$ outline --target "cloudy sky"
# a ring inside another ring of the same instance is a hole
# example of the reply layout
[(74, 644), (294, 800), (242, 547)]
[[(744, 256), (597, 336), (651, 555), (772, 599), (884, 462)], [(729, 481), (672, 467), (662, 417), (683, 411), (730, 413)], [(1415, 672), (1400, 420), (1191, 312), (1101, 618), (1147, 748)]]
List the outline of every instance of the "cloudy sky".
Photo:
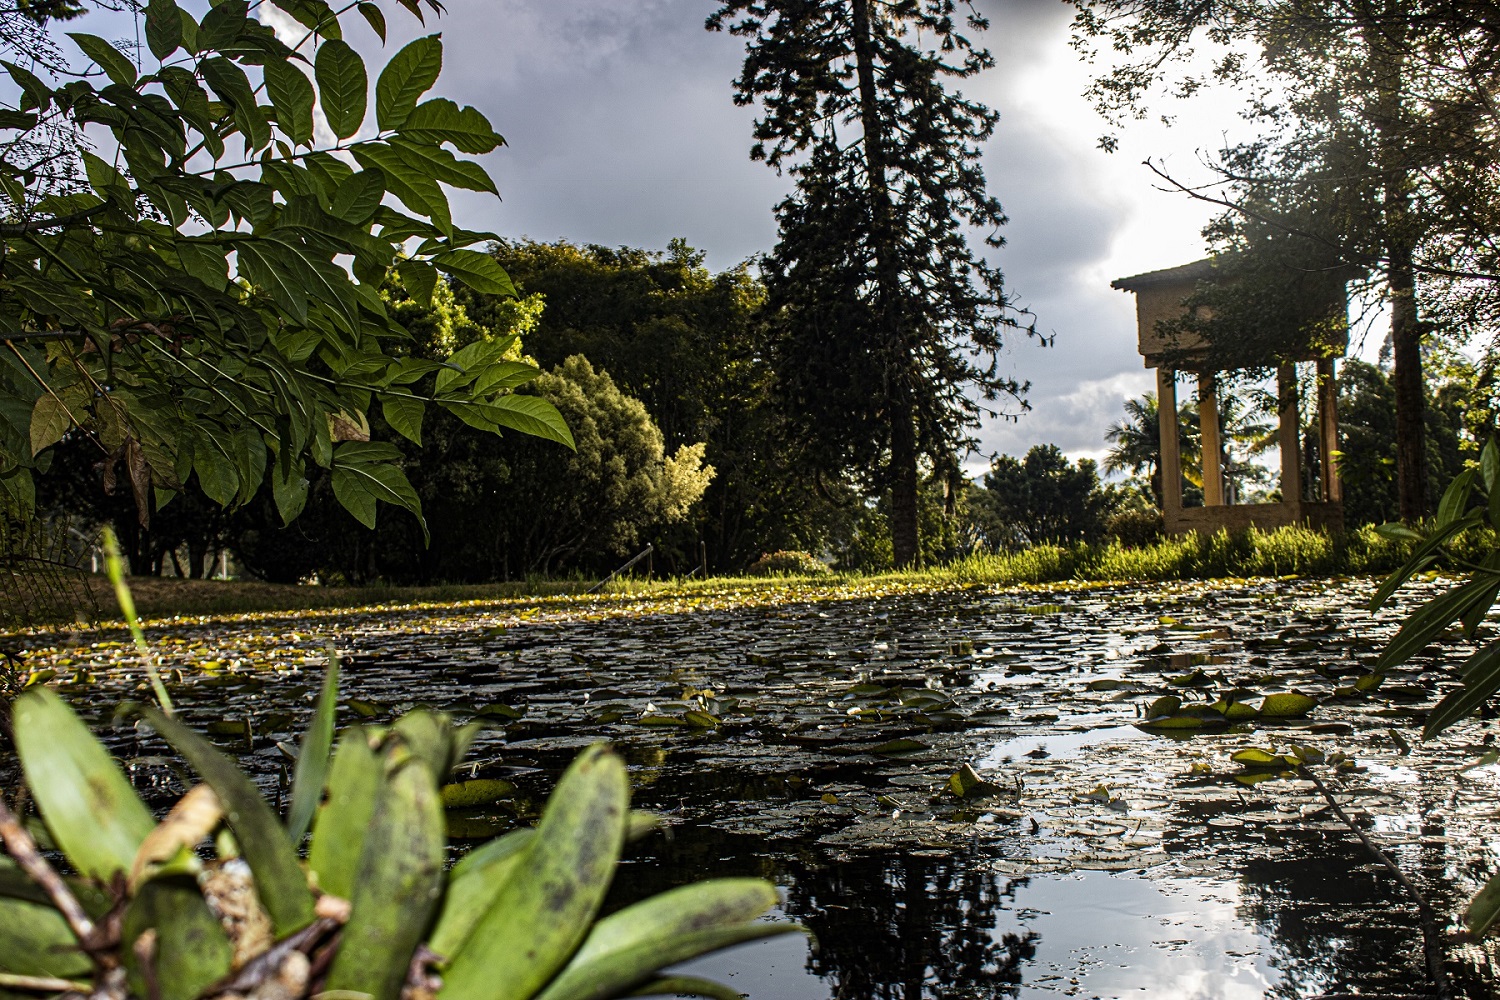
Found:
[[(458, 194), (454, 203), (467, 225), (509, 236), (660, 248), (677, 235), (707, 252), (711, 268), (728, 268), (774, 245), (773, 206), (787, 188), (785, 179), (747, 157), (754, 111), (733, 106), (731, 85), (743, 55), (741, 39), (702, 28), (715, 4), (707, 0), (448, 0), (448, 15), (432, 23), (444, 36), (447, 58), (439, 92), (485, 110), (509, 144), (486, 159), (504, 199)], [(1190, 176), (1199, 150), (1216, 148), (1237, 123), (1231, 101), (1207, 102), (1171, 110), (1180, 116), (1171, 130), (1152, 120), (1125, 132), (1119, 152), (1105, 155), (1094, 145), (1104, 126), (1081, 95), (1091, 73), (1068, 45), (1071, 9), (1058, 0), (978, 0), (993, 25), (984, 40), (997, 56), (997, 68), (963, 86), (1001, 112), (1001, 123), (984, 156), (989, 183), (1011, 218), (998, 258), (1013, 296), (1035, 314), (1039, 329), (1056, 340), (1050, 348), (1018, 336), (1002, 363), (1030, 386), (1031, 410), (1015, 420), (990, 420), (981, 432), (983, 453), (1021, 454), (1034, 443), (1055, 443), (1074, 456), (1102, 454), (1106, 427), (1119, 417), (1122, 401), (1155, 385), (1136, 354), (1132, 296), (1109, 289), (1111, 279), (1202, 257), (1205, 207), (1157, 189), (1142, 162), (1149, 155)], [(392, 10), (390, 50), (422, 30), (411, 18)], [(361, 47), (378, 59), (372, 35)]]

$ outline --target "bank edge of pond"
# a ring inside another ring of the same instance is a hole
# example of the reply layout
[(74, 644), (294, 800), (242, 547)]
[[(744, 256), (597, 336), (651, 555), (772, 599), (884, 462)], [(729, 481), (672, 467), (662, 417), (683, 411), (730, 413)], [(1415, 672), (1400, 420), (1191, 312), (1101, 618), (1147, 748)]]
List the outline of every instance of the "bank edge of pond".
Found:
[[(708, 601), (714, 606), (767, 604), (881, 595), (897, 590), (919, 592), (978, 586), (1031, 587), (1089, 587), (1165, 581), (1228, 581), (1263, 578), (1360, 576), (1392, 570), (1407, 558), (1411, 544), (1389, 540), (1368, 527), (1334, 536), (1300, 527), (1166, 538), (1154, 545), (1129, 547), (1114, 542), (1099, 545), (1037, 546), (1014, 553), (980, 553), (937, 567), (894, 572), (693, 579), (614, 581), (596, 595), (587, 593), (592, 583), (578, 579), (421, 587), (285, 585), (246, 581), (202, 581), (147, 577), (130, 578), (138, 609), (145, 619), (228, 618), (250, 615), (326, 615), (449, 607), (585, 607), (588, 615), (622, 601), (650, 604)], [(34, 622), (28, 632), (120, 627), (108, 582), (100, 575), (85, 578), (102, 616), (92, 625), (81, 625), (71, 614), (56, 622)], [(1492, 531), (1473, 532), (1453, 544), (1459, 559), (1470, 560), (1500, 544)], [(5, 588), (0, 586), (0, 613), (4, 610)]]

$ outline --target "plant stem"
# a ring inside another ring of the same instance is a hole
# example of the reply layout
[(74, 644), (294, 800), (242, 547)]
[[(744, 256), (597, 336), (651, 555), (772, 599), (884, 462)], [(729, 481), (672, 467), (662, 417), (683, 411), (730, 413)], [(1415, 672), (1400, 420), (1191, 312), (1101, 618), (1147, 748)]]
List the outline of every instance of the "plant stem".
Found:
[(108, 576), (112, 584), (119, 604), (133, 638), (137, 651), (144, 661), (153, 693), (163, 713), (169, 716), (174, 714), (173, 704), (156, 668), (155, 661), (141, 628), (131, 593), (124, 579), (123, 561), (119, 549), (118, 542), (112, 529), (107, 526), (102, 530)]
[(1429, 976), (1438, 1000), (1451, 1000), (1452, 995), (1445, 967), (1445, 956), (1440, 925), (1435, 911), (1422, 893), (1393, 860), (1364, 833), (1343, 810), (1330, 791), (1311, 769), (1304, 765), (1298, 765), (1297, 772), (1312, 783), (1337, 817), (1360, 841), (1365, 848), (1390, 871), (1415, 903), (1424, 943), (1424, 951)]

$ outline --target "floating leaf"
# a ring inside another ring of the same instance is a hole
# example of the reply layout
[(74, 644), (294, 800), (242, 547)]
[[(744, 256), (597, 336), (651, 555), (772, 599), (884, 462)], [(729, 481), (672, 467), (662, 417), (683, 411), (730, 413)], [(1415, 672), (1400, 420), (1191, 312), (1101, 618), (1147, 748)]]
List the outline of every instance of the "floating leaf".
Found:
[(948, 779), (947, 786), (952, 793), (960, 798), (979, 798), (1004, 794), (1009, 790), (983, 778), (966, 762)]
[(1245, 748), (1231, 755), (1231, 760), (1247, 768), (1275, 768), (1280, 769), (1292, 766), (1286, 757), (1271, 752), (1260, 748)]
[(930, 746), (917, 740), (908, 738), (898, 738), (881, 744), (870, 749), (870, 753), (885, 755), (897, 755), (913, 753), (928, 750)]
[(1304, 694), (1293, 692), (1266, 696), (1259, 710), (1260, 716), (1264, 718), (1288, 718), (1304, 716), (1319, 704), (1317, 700)]
[(514, 784), (503, 779), (487, 778), (479, 778), (445, 785), (440, 788), (441, 801), (445, 809), (460, 809), (486, 805), (513, 796), (515, 789)]

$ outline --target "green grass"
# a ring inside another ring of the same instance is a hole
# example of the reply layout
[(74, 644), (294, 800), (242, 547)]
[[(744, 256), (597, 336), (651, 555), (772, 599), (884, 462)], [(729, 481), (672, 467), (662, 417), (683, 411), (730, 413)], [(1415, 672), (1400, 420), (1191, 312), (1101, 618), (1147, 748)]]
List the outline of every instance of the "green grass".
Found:
[[(1390, 572), (1406, 558), (1410, 545), (1392, 542), (1366, 527), (1338, 537), (1299, 527), (1167, 538), (1153, 545), (1127, 548), (1119, 544), (1042, 546), (1014, 553), (980, 554), (940, 566), (870, 574), (830, 574), (658, 580), (619, 579), (594, 596), (586, 595), (593, 581), (563, 580), (421, 587), (293, 586), (240, 581), (204, 581), (134, 577), (129, 581), (143, 619), (267, 613), (330, 613), (348, 609), (436, 606), (523, 605), (574, 609), (582, 613), (637, 605), (670, 608), (674, 602), (743, 605), (863, 597), (905, 590), (934, 590), (956, 587), (1120, 583), (1223, 578), (1360, 575)], [(1494, 532), (1473, 532), (1452, 546), (1457, 560), (1476, 561), (1500, 542)], [(100, 608), (113, 608), (108, 582), (101, 577), (89, 582), (100, 589)]]

